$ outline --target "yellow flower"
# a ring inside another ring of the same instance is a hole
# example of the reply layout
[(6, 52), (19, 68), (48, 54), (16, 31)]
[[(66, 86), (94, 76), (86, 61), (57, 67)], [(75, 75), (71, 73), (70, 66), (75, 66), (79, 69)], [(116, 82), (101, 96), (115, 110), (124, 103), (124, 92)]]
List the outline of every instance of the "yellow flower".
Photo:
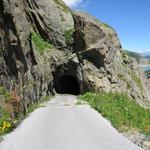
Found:
[(7, 127), (8, 129), (11, 125), (8, 121), (7, 123)]
[(4, 131), (5, 129), (10, 127), (11, 125), (9, 122), (3, 121), (3, 124), (0, 128), (1, 131)]

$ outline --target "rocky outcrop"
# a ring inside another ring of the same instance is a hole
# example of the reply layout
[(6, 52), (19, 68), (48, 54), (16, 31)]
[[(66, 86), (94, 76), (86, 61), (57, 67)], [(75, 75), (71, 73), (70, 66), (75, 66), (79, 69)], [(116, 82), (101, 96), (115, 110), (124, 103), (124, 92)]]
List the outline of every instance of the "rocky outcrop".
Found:
[[(144, 77), (135, 61), (131, 58), (125, 55), (122, 51), (121, 45), (115, 31), (109, 26), (84, 13), (73, 12), (60, 0), (13, 0), (2, 0), (0, 3), (0, 85), (8, 91), (15, 93), (18, 102), (20, 101), (20, 111), (21, 113), (25, 111), (30, 103), (36, 102), (44, 96), (53, 94), (56, 92), (63, 92), (63, 88), (69, 90), (67, 86), (72, 87), (71, 83), (74, 83), (75, 88), (69, 88), (76, 91), (78, 87), (78, 94), (88, 91), (93, 91), (122, 92), (126, 93), (142, 105), (147, 105), (149, 99), (148, 91), (145, 85)], [(66, 80), (66, 76), (68, 77), (68, 81)]]
[[(51, 61), (47, 63), (45, 59), (47, 59), (48, 54), (41, 56), (38, 51), (38, 48), (36, 44), (33, 39), (32, 34), (36, 33), (37, 38), (42, 39), (52, 44), (51, 50), (48, 46), (49, 52), (54, 53), (59, 52), (56, 54), (58, 57), (60, 52), (54, 49), (59, 49), (64, 50), (64, 54), (66, 48), (70, 49), (70, 44), (65, 37), (65, 33), (74, 28), (74, 24), (71, 12), (69, 8), (61, 1), (57, 0), (54, 1), (50, 0), (49, 1), (45, 0), (32, 1), (28, 0), (24, 1), (13, 0), (11, 1), (7, 0), (5, 1), (0, 1), (0, 67), (0, 85), (4, 87), (9, 91), (15, 91), (16, 95), (20, 96), (20, 100), (23, 105), (22, 111), (26, 110), (29, 103), (38, 101), (41, 97), (52, 93), (52, 80), (53, 82), (52, 72)], [(43, 51), (48, 47), (44, 47)]]
[[(74, 13), (75, 27), (75, 51), (77, 51), (80, 59), (83, 65), (83, 76), (90, 90), (97, 91), (117, 92), (121, 92), (126, 93), (132, 98), (137, 100), (141, 105), (148, 105), (144, 102), (150, 103), (148, 101), (150, 97), (147, 91), (146, 80), (143, 71), (139, 69), (137, 62), (133, 58), (129, 57), (123, 53), (121, 46), (116, 33), (111, 27), (105, 24), (100, 22), (94, 18), (87, 15), (83, 13)], [(80, 42), (77, 41), (82, 41)]]

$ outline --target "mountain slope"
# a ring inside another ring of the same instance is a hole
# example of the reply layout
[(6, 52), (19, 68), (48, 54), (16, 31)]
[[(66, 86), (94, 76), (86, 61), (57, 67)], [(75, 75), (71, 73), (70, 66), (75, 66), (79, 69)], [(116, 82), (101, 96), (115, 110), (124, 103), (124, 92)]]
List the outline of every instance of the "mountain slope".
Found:
[(79, 94), (88, 91), (92, 91), (121, 92), (125, 93), (143, 106), (148, 107), (149, 101), (149, 93), (146, 85), (147, 83), (143, 72), (139, 68), (135, 60), (126, 55), (122, 52), (122, 48), (116, 32), (108, 25), (84, 13), (77, 12), (73, 12), (60, 0), (40, 0), (36, 1), (26, 0), (2, 0), (0, 3), (0, 87), (10, 93), (9, 100), (6, 100), (5, 92), (1, 92), (0, 108), (1, 107), (6, 110), (5, 105), (11, 107), (11, 116), (21, 117), (23, 113), (27, 112), (27, 109), (31, 104), (36, 103), (42, 98), (48, 95), (52, 95), (57, 92), (60, 93), (74, 93)]

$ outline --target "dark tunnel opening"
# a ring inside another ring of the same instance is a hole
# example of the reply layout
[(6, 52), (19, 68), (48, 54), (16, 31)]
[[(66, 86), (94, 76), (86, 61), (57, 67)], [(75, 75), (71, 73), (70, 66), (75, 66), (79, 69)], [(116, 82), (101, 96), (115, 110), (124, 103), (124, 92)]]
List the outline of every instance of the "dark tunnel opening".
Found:
[(76, 95), (80, 94), (80, 86), (77, 79), (76, 78), (76, 77), (69, 75), (66, 75), (62, 76), (57, 80), (58, 81), (54, 83), (54, 86), (57, 93), (64, 94), (71, 94)]

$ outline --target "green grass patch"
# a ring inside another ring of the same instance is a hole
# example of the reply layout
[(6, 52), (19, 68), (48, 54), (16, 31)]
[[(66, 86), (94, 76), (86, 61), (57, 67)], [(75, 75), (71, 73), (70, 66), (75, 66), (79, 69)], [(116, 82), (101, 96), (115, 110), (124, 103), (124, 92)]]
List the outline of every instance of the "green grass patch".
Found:
[(139, 105), (134, 101), (123, 94), (113, 93), (107, 93), (103, 92), (105, 93), (87, 93), (79, 97), (81, 99), (84, 101), (88, 102), (91, 106), (99, 112), (106, 118), (111, 121), (111, 122), (113, 126), (121, 131), (127, 131), (133, 129), (135, 129), (142, 133), (150, 135), (150, 110), (144, 108)]
[(73, 34), (75, 30), (74, 29), (73, 27), (72, 29), (66, 30), (64, 34), (65, 38), (67, 44), (70, 44), (72, 42), (73, 38)]
[(0, 86), (0, 95), (3, 100), (5, 100), (5, 102), (8, 102), (9, 101), (11, 96), (10, 92), (9, 92), (2, 86)]
[(127, 79), (125, 78), (126, 77), (120, 74), (118, 74), (118, 77), (125, 82), (126, 82), (127, 86), (127, 89), (131, 89), (131, 86)]
[(113, 29), (115, 28), (113, 28), (109, 25), (105, 23), (102, 23), (103, 26), (107, 28), (110, 28), (112, 31), (117, 32)]
[(137, 85), (141, 90), (142, 94), (143, 92), (143, 88), (141, 79), (139, 78), (133, 70), (129, 70), (129, 72), (128, 72), (131, 76), (134, 81), (135, 81)]
[(42, 97), (37, 103), (33, 103), (29, 105), (27, 109), (28, 109), (28, 113), (25, 115), (29, 116), (27, 115), (29, 114), (38, 108), (43, 107), (45, 106), (42, 104), (50, 100), (52, 98), (49, 96), (44, 96), (46, 97)]
[(44, 54), (45, 49), (46, 50), (51, 50), (53, 47), (54, 46), (44, 40), (43, 38), (38, 35), (34, 32), (32, 32), (32, 40), (36, 47), (38, 51), (41, 55)]

